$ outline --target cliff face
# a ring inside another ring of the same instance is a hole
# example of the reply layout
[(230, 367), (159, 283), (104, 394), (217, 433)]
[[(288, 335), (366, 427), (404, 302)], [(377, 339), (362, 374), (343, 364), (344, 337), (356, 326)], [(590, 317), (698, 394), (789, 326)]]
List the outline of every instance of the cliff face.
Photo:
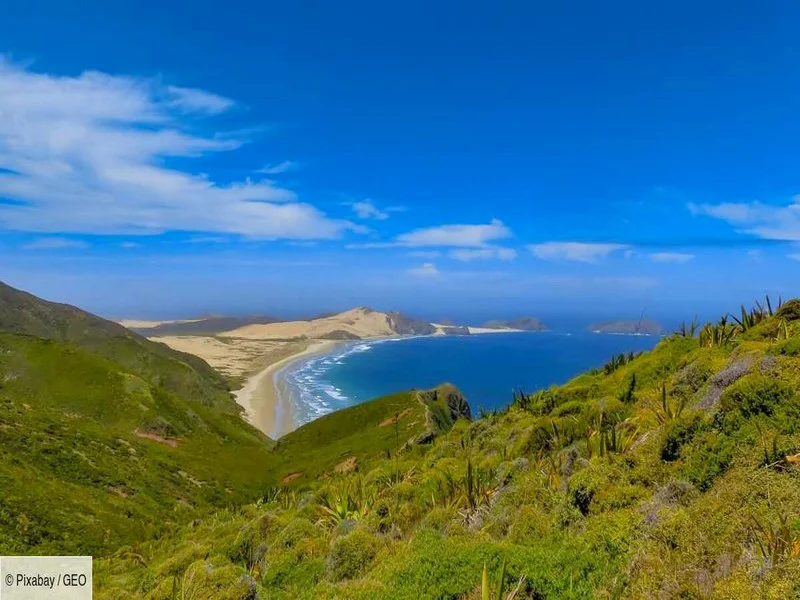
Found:
[(423, 320), (410, 317), (398, 312), (389, 312), (387, 316), (390, 326), (398, 335), (429, 335), (435, 333), (435, 328), (429, 323)]

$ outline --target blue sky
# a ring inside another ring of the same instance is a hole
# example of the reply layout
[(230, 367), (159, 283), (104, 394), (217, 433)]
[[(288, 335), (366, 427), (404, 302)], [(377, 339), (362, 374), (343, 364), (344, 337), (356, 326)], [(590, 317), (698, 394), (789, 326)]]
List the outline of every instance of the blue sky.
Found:
[(796, 34), (800, 8), (796, 3), (678, 2), (661, 3), (407, 2), (397, 6), (371, 2), (219, 3), (153, 2), (87, 3), (79, 10), (62, 2), (23, 2), (3, 7), (0, 33), (0, 279), (53, 299), (75, 303), (105, 315), (166, 317), (200, 313), (273, 313), (290, 316), (365, 304), (427, 316), (469, 319), (517, 314), (600, 317), (648, 313), (668, 319), (715, 313), (765, 294), (800, 295), (800, 116), (800, 41)]

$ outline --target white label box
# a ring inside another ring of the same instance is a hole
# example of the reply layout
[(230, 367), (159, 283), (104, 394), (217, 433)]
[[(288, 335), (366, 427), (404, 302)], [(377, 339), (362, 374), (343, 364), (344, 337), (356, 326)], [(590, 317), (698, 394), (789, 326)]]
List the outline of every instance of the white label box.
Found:
[(1, 556), (0, 561), (0, 600), (90, 600), (92, 596), (92, 556)]

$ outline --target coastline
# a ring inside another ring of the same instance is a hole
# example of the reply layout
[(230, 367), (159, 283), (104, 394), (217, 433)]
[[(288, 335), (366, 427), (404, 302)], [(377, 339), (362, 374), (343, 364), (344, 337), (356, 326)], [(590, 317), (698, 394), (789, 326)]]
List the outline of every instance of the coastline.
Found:
[(280, 369), (295, 361), (311, 355), (326, 352), (336, 346), (340, 342), (333, 340), (316, 340), (310, 342), (303, 350), (270, 364), (260, 371), (248, 378), (240, 389), (233, 392), (236, 401), (244, 410), (244, 416), (248, 422), (272, 439), (277, 439), (295, 428), (296, 424), (291, 406), (285, 406), (285, 399), (281, 398), (276, 387), (275, 376)]
[[(243, 409), (243, 416), (248, 422), (270, 438), (276, 440), (300, 426), (290, 398), (285, 389), (281, 390), (280, 372), (293, 363), (313, 355), (327, 353), (346, 342), (338, 340), (309, 340), (306, 346), (301, 350), (274, 362), (248, 377), (241, 388), (233, 392), (236, 401)], [(390, 340), (399, 340), (442, 335), (438, 332), (433, 334), (423, 335), (391, 336), (373, 336), (350, 342), (372, 343)], [(470, 335), (480, 335), (500, 333), (520, 333), (528, 331), (508, 328), (503, 329), (470, 327)]]

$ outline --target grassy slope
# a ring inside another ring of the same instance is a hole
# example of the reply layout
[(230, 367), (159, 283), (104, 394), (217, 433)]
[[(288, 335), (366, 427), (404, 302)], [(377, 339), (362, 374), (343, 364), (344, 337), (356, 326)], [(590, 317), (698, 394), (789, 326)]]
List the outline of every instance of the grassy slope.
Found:
[[(580, 376), (563, 386), (518, 399), (509, 409), (469, 424), (461, 421), (429, 446), (414, 445), (391, 453), (391, 459), (366, 462), (358, 472), (301, 481), (293, 490), (272, 494), (264, 503), (223, 511), (157, 541), (139, 544), (96, 564), (97, 593), (100, 598), (170, 598), (174, 589), (187, 598), (454, 598), (478, 597), (484, 563), (493, 580), (507, 560), (506, 583), (513, 586), (524, 575), (519, 598), (678, 598), (800, 598), (800, 479), (795, 456), (800, 450), (800, 302), (780, 318), (772, 317), (720, 346), (706, 344), (708, 338), (670, 336), (649, 353)], [(312, 444), (323, 441), (308, 428), (279, 450), (289, 461)], [(350, 441), (330, 449), (333, 462), (352, 450)], [(338, 441), (345, 432), (323, 424)]]
[[(0, 499), (0, 552), (99, 552), (151, 534), (169, 522), (189, 518), (195, 509), (207, 509), (258, 498), (268, 480), (256, 466), (269, 460), (269, 441), (234, 414), (181, 398), (120, 367), (118, 363), (71, 345), (27, 336), (0, 333), (0, 477), (3, 493)], [(135, 431), (155, 433), (177, 443), (177, 447), (137, 436)]]
[[(243, 421), (222, 377), (201, 359), (149, 341), (118, 325), (71, 306), (48, 302), (0, 283), (0, 524), (0, 553), (92, 553), (97, 555), (128, 542), (148, 537), (210, 509), (255, 500), (272, 481), (261, 465), (271, 462), (270, 441)], [(136, 433), (160, 436), (161, 440), (143, 437)]]
[(176, 351), (163, 344), (153, 342), (117, 324), (100, 318), (72, 306), (46, 301), (0, 282), (0, 332), (22, 334), (71, 344), (114, 361), (124, 368), (141, 376), (151, 383), (183, 397), (210, 405), (227, 412), (238, 412), (238, 407), (231, 399), (225, 379), (204, 361), (196, 356)]
[[(411, 392), (320, 420), (300, 430), (272, 452), (273, 443), (243, 421), (221, 377), (203, 361), (149, 341), (121, 327), (73, 307), (47, 302), (0, 283), (0, 532), (0, 553), (87, 553), (101, 555), (124, 544), (153, 537), (209, 511), (259, 499), (291, 472), (286, 456), (295, 456), (291, 467), (311, 479), (335, 468), (339, 455), (356, 456), (359, 462), (373, 460), (396, 443), (394, 427), (377, 428), (379, 422), (408, 409), (397, 429), (407, 436), (418, 435), (425, 427), (424, 409)], [(363, 435), (354, 435), (353, 426), (364, 423)], [(291, 485), (303, 483), (303, 476)]]

